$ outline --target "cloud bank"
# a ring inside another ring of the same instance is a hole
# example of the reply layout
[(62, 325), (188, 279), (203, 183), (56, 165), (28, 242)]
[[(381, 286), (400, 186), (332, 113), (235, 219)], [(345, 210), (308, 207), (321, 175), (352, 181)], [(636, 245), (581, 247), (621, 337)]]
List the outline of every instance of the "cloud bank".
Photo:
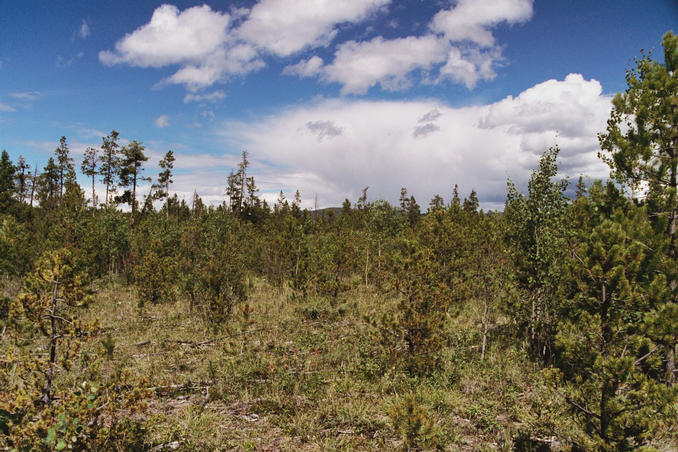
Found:
[(308, 201), (317, 193), (322, 205), (339, 205), (344, 198), (356, 199), (363, 187), (369, 186), (371, 198), (383, 198), (396, 201), (401, 187), (405, 186), (425, 206), (435, 193), (449, 199), (453, 185), (458, 183), (464, 195), (475, 188), (485, 207), (501, 208), (505, 199), (506, 181), (509, 177), (520, 186), (524, 186), (541, 153), (554, 144), (560, 145), (561, 173), (574, 177), (583, 174), (593, 177), (606, 177), (608, 169), (596, 156), (598, 145), (596, 133), (604, 129), (611, 107), (611, 98), (603, 94), (599, 81), (584, 79), (580, 74), (571, 74), (563, 80), (549, 80), (526, 90), (518, 95), (487, 105), (456, 108), (434, 100), (406, 101), (368, 101), (344, 99), (324, 100), (314, 104), (292, 107), (253, 122), (226, 121), (216, 132), (229, 144), (248, 150), (253, 161), (262, 162), (255, 176), (265, 190), (293, 192), (297, 187)]

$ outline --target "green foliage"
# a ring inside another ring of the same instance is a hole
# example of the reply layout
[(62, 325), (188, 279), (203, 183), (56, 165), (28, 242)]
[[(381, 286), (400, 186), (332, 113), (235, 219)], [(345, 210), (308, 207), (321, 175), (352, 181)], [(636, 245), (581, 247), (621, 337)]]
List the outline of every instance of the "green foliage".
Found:
[(83, 322), (78, 317), (78, 312), (89, 300), (83, 275), (77, 272), (77, 266), (68, 250), (63, 249), (46, 253), (36, 262), (35, 271), (25, 279), (22, 291), (11, 305), (10, 316), (16, 329), (14, 333), (14, 346), (0, 364), (0, 430), (4, 433), (0, 438), (0, 445), (18, 450), (60, 450), (123, 449), (134, 444), (138, 444), (140, 431), (137, 424), (124, 419), (119, 413), (122, 408), (132, 413), (143, 407), (140, 403), (144, 391), (124, 389), (128, 377), (119, 374), (103, 388), (86, 379), (77, 389), (60, 386), (57, 380), (61, 372), (68, 372), (74, 367), (82, 346), (82, 338), (97, 333), (98, 322)]
[(395, 432), (402, 440), (402, 445), (401, 449), (406, 451), (417, 450), (433, 450), (437, 448), (437, 439), (438, 429), (434, 419), (430, 416), (425, 408), (417, 403), (415, 396), (411, 394), (394, 403), (392, 407), (388, 410), (388, 414)]
[[(676, 144), (675, 91), (678, 38), (669, 32), (664, 39), (664, 64), (642, 57), (627, 75), (629, 89), (616, 97), (607, 131), (599, 137), (615, 182), (585, 184), (582, 176), (572, 203), (565, 196), (567, 181), (556, 182), (558, 148), (547, 150), (530, 178), (525, 196), (510, 181), (505, 212), (483, 212), (475, 190), (462, 202), (456, 184), (449, 205), (437, 194), (423, 216), (415, 199), (403, 188), (398, 207), (383, 201), (368, 202), (367, 187), (356, 202), (320, 212), (303, 211), (300, 192), (287, 200), (283, 192), (272, 208), (259, 199), (247, 152), (227, 179), (228, 204), (206, 207), (195, 192), (192, 204), (169, 192), (176, 156), (169, 150), (160, 163), (161, 171), (141, 210), (137, 209), (136, 190), (146, 156), (139, 142), (120, 149), (117, 131), (103, 138), (101, 150), (89, 149), (80, 169), (91, 179), (93, 208), (96, 176), (106, 185), (106, 206), (89, 210), (74, 170), (65, 137), (38, 178), (20, 156), (16, 168), (5, 151), (0, 158), (0, 329), (0, 448), (24, 450), (137, 450), (157, 446), (200, 450), (249, 448), (384, 450), (394, 445), (385, 410), (403, 449), (510, 447), (530, 449), (558, 443), (574, 450), (621, 450), (675, 446), (675, 347), (678, 328), (677, 287), (678, 162)], [(144, 387), (155, 388), (149, 439), (142, 428)], [(98, 280), (97, 305), (87, 309), (88, 279)], [(99, 337), (96, 313), (103, 313), (107, 335)], [(647, 196), (629, 200), (623, 190), (630, 187), (633, 195), (647, 187)], [(133, 377), (124, 370), (127, 364), (150, 381)], [(132, 212), (118, 210), (116, 202), (128, 202)], [(150, 316), (135, 317), (134, 302)], [(189, 305), (166, 303), (180, 296)], [(416, 386), (418, 395), (399, 398)], [(116, 200), (113, 195), (120, 184), (125, 189)], [(224, 406), (238, 415), (223, 417)], [(31, 205), (36, 189), (40, 206)], [(159, 212), (152, 203), (165, 200)]]
[(559, 149), (555, 146), (543, 154), (540, 160), (538, 169), (533, 172), (528, 183), (528, 197), (520, 194), (514, 184), (509, 180), (505, 214), (508, 226), (507, 237), (516, 271), (517, 282), (523, 294), (515, 303), (514, 319), (523, 336), (529, 340), (535, 353), (543, 358), (547, 358), (551, 353), (557, 320), (556, 316), (561, 302), (558, 292), (564, 272), (563, 263), (566, 252), (565, 239), (569, 235), (566, 214), (567, 199), (564, 194), (568, 181), (552, 182), (558, 173), (556, 161)]
[[(636, 67), (627, 71), (626, 78), (628, 87), (624, 93), (618, 93), (613, 100), (613, 109), (605, 132), (599, 135), (603, 158), (611, 167), (611, 176), (620, 183), (628, 184), (633, 191), (647, 189), (646, 202), (653, 213), (653, 221), (656, 234), (664, 236), (667, 240), (666, 259), (657, 271), (664, 273), (669, 289), (662, 300), (655, 300), (660, 305), (667, 303), (674, 304), (678, 293), (678, 275), (676, 271), (678, 260), (678, 244), (675, 237), (678, 226), (678, 111), (676, 104), (678, 93), (678, 37), (670, 31), (663, 36), (664, 64), (652, 60), (648, 54), (636, 60)], [(664, 345), (666, 360), (666, 379), (669, 384), (675, 384), (675, 358), (677, 337), (675, 333), (665, 338)]]
[(61, 194), (60, 193), (60, 170), (53, 157), (50, 157), (39, 178), (39, 183), (37, 193), (37, 198), (42, 208), (47, 209), (53, 209), (58, 205)]
[(138, 305), (139, 311), (141, 314), (146, 303), (156, 304), (173, 301), (175, 298), (175, 267), (173, 258), (162, 255), (162, 243), (158, 240), (153, 240), (144, 251), (134, 272), (134, 276), (138, 297)]
[(118, 175), (119, 181), (119, 185), (125, 189), (121, 196), (116, 197), (116, 201), (127, 203), (131, 209), (131, 215), (130, 220), (133, 225), (134, 218), (137, 207), (136, 194), (138, 182), (151, 180), (141, 176), (143, 163), (149, 159), (144, 153), (145, 147), (135, 140), (122, 148), (122, 158), (119, 162)]
[(411, 375), (427, 375), (440, 366), (440, 352), (443, 346), (446, 314), (452, 303), (451, 289), (438, 280), (432, 270), (433, 260), (429, 252), (413, 241), (403, 241), (400, 246), (400, 254), (398, 262), (397, 278), (395, 285), (398, 298), (397, 312), (383, 314), (379, 322), (373, 321), (373, 325), (378, 329), (376, 336), (378, 342), (392, 357), (395, 366), (399, 361), (399, 355), (404, 357), (405, 368)]
[[(161, 200), (166, 198), (166, 203), (165, 207), (167, 216), (169, 216), (170, 210), (170, 203), (169, 188), (171, 183), (173, 183), (173, 170), (176, 159), (172, 150), (168, 150), (164, 157), (160, 160), (159, 165), (161, 169), (158, 175), (157, 183), (151, 187), (152, 196), (149, 194), (148, 202), (152, 198)], [(153, 193), (154, 188), (157, 192)]]
[(119, 133), (113, 129), (110, 134), (102, 138), (102, 142), (100, 158), (101, 163), (99, 169), (102, 183), (106, 186), (105, 203), (108, 207), (111, 193), (114, 193), (117, 187), (118, 175), (120, 160), (119, 150), (120, 146), (118, 143), (119, 137)]
[(32, 248), (29, 235), (24, 224), (17, 222), (13, 216), (5, 215), (0, 215), (0, 275), (19, 275), (24, 273), (28, 268), (31, 257)]
[(87, 233), (84, 239), (83, 247), (89, 261), (88, 265), (94, 275), (103, 276), (111, 273), (115, 274), (122, 271), (131, 249), (131, 242), (129, 223), (126, 219), (124, 214), (111, 206), (102, 208), (98, 210), (89, 225)]
[(217, 246), (207, 257), (199, 277), (199, 285), (202, 301), (200, 308), (206, 321), (216, 328), (223, 328), (230, 317), (234, 306), (239, 303), (245, 301), (247, 297), (245, 280), (246, 276), (237, 252), (238, 248), (234, 237), (229, 241)]
[(669, 413), (678, 392), (662, 384), (662, 359), (647, 327), (644, 312), (649, 311), (648, 282), (656, 288), (663, 282), (663, 275), (652, 275), (651, 255), (645, 254), (650, 248), (642, 241), (652, 235), (645, 210), (630, 205), (625, 212), (618, 208), (611, 216), (588, 230), (581, 229), (579, 243), (573, 251), (570, 260), (571, 298), (558, 329), (556, 340), (559, 372), (554, 375), (555, 385), (567, 401), (587, 435), (581, 440), (587, 449), (616, 451), (627, 450), (647, 444), (654, 436), (657, 428)]
[(110, 361), (113, 357), (114, 352), (116, 343), (115, 340), (111, 334), (107, 333), (101, 341), (101, 345), (105, 356)]
[(7, 212), (10, 207), (13, 203), (13, 197), (15, 190), (15, 174), (16, 168), (12, 163), (6, 150), (3, 150), (0, 156), (0, 211)]

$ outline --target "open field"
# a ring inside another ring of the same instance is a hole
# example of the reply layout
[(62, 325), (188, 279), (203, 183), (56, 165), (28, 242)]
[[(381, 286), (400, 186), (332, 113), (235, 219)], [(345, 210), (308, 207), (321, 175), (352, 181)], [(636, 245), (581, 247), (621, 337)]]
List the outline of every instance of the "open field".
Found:
[[(92, 339), (85, 348), (92, 354), (103, 355), (100, 339), (109, 332), (115, 343), (113, 357), (102, 366), (107, 371), (120, 367), (129, 369), (136, 378), (148, 378), (148, 409), (143, 416), (147, 423), (146, 446), (178, 447), (183, 450), (381, 450), (401, 447), (402, 441), (388, 413), (412, 393), (436, 426), (428, 444), (451, 450), (512, 450), (521, 432), (540, 433), (543, 440), (550, 440), (546, 426), (564, 427), (557, 413), (561, 407), (542, 403), (549, 396), (537, 368), (527, 360), (519, 345), (496, 348), (491, 340), (486, 361), (480, 362), (478, 315), (470, 305), (456, 318), (449, 321), (450, 339), (444, 351), (444, 366), (431, 378), (415, 379), (396, 369), (370, 339), (372, 327), (363, 320), (363, 314), (389, 309), (391, 301), (359, 286), (335, 302), (321, 300), (299, 303), (261, 281), (255, 283), (248, 301), (253, 311), (248, 321), (233, 319), (226, 331), (215, 333), (195, 316), (189, 315), (186, 302), (149, 306), (142, 319), (137, 315), (135, 293), (115, 283), (102, 287), (85, 316), (101, 318), (102, 335)], [(63, 374), (59, 378), (67, 382), (76, 377)]]

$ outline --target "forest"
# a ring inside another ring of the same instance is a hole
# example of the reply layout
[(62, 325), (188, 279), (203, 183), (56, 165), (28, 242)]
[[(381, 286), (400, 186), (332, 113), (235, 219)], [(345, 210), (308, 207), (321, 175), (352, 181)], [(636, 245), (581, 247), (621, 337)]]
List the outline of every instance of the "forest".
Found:
[[(0, 174), (0, 450), (422, 450), (609, 451), (678, 449), (678, 392), (675, 357), (678, 328), (678, 37), (669, 31), (663, 38), (663, 63), (644, 53), (627, 72), (627, 90), (616, 95), (606, 129), (599, 134), (599, 156), (611, 167), (609, 180), (572, 183), (558, 174), (558, 146), (547, 149), (536, 163), (524, 194), (509, 179), (504, 211), (481, 211), (476, 192), (461, 196), (452, 181), (447, 199), (437, 194), (424, 209), (403, 187), (398, 205), (368, 199), (368, 187), (354, 203), (347, 199), (341, 208), (311, 211), (301, 208), (300, 193), (288, 200), (282, 192), (273, 206), (261, 200), (247, 154), (224, 180), (225, 202), (207, 207), (196, 193), (189, 203), (172, 193), (175, 155), (168, 150), (155, 181), (144, 176), (145, 146), (137, 140), (123, 146), (114, 130), (76, 162), (63, 136), (43, 169), (32, 168), (23, 157), (1, 152)], [(151, 192), (139, 200), (138, 186), (152, 181)], [(105, 197), (97, 201), (95, 182), (105, 185)], [(79, 185), (77, 170), (92, 186)]]

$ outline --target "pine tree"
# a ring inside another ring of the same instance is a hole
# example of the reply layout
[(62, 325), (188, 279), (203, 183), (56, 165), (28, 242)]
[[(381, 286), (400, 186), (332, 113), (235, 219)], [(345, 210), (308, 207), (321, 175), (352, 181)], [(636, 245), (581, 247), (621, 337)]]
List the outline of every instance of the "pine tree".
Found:
[(148, 157), (143, 152), (145, 148), (142, 144), (134, 140), (126, 146), (122, 148), (122, 153), (123, 157), (119, 166), (119, 176), (120, 186), (126, 189), (123, 193), (117, 200), (128, 203), (131, 208), (131, 213), (130, 222), (133, 226), (137, 207), (136, 194), (138, 182), (151, 180), (141, 176), (143, 162), (147, 161)]
[[(164, 157), (159, 163), (159, 165), (162, 170), (158, 175), (158, 187), (163, 190), (156, 195), (157, 199), (166, 199), (169, 203), (169, 187), (172, 182), (173, 184), (173, 171), (175, 158), (172, 150), (168, 150)], [(166, 212), (169, 217), (169, 204)]]
[(31, 179), (30, 165), (27, 164), (24, 157), (20, 155), (17, 162), (16, 169), (15, 182), (16, 192), (16, 196), (19, 201), (23, 203), (28, 197), (30, 189), (30, 177)]
[(455, 184), (453, 190), (452, 198), (450, 204), (452, 206), (459, 206), (462, 204), (461, 203), (458, 190), (458, 186), (459, 185)]
[(444, 207), (444, 200), (440, 195), (436, 194), (432, 199), (429, 204), (429, 210), (431, 211), (441, 209), (445, 208)]
[(46, 252), (37, 263), (35, 272), (25, 280), (24, 288), (12, 308), (11, 315), (17, 318), (25, 317), (32, 321), (36, 328), (44, 334), (48, 341), (48, 353), (46, 358), (37, 363), (37, 369), (43, 375), (42, 402), (46, 404), (52, 403), (53, 399), (52, 385), (57, 368), (64, 366), (64, 361), (70, 359), (69, 342), (73, 340), (79, 332), (78, 325), (73, 324), (73, 309), (83, 305), (88, 299), (85, 289), (84, 275), (77, 272), (72, 254), (65, 249)]
[(4, 212), (8, 212), (15, 192), (15, 173), (16, 169), (11, 161), (8, 153), (4, 150), (3, 150), (0, 157), (0, 210)]
[(110, 194), (115, 192), (117, 187), (117, 177), (120, 160), (119, 153), (119, 146), (118, 142), (119, 138), (119, 133), (114, 130), (107, 136), (102, 138), (102, 142), (100, 159), (101, 163), (99, 173), (102, 177), (102, 181), (106, 187), (105, 201), (107, 207), (109, 204)]
[(53, 157), (50, 157), (40, 176), (39, 181), (38, 197), (41, 207), (50, 208), (57, 206), (59, 202), (60, 194), (60, 178), (59, 167), (55, 162)]
[(56, 162), (58, 166), (59, 174), (59, 198), (63, 197), (65, 177), (68, 171), (73, 168), (73, 160), (70, 156), (70, 151), (68, 146), (66, 137), (62, 136), (60, 140), (59, 145), (55, 150)]
[(607, 451), (631, 450), (646, 444), (652, 439), (659, 420), (666, 416), (678, 392), (661, 384), (662, 362), (657, 346), (648, 335), (643, 314), (649, 308), (646, 282), (649, 276), (645, 250), (650, 249), (641, 241), (653, 234), (642, 209), (635, 208), (627, 213), (619, 211), (588, 232), (582, 231), (582, 243), (573, 250), (570, 265), (573, 293), (564, 318), (557, 329), (556, 344), (559, 354), (557, 361), (559, 372), (555, 378), (559, 392), (564, 396), (587, 435), (581, 445), (584, 449)]
[(226, 194), (229, 199), (229, 203), (232, 211), (239, 215), (243, 214), (246, 200), (246, 187), (248, 183), (247, 170), (249, 166), (248, 153), (246, 150), (242, 152), (241, 161), (236, 172), (231, 171), (227, 179), (227, 183)]
[(400, 206), (402, 211), (410, 226), (414, 227), (421, 218), (421, 212), (420, 207), (416, 201), (415, 197), (412, 195), (408, 197), (407, 189), (403, 187), (400, 194)]
[[(619, 182), (629, 184), (633, 191), (646, 183), (649, 190), (648, 199), (652, 206), (655, 228), (668, 238), (667, 256), (669, 261), (664, 269), (670, 290), (664, 303), (675, 304), (678, 296), (678, 247), (676, 233), (678, 226), (678, 110), (675, 105), (678, 94), (678, 36), (669, 31), (663, 36), (664, 65), (645, 55), (636, 61), (636, 67), (627, 71), (626, 77), (628, 88), (624, 93), (618, 93), (613, 100), (613, 108), (605, 133), (599, 135), (604, 158), (611, 167), (613, 177)], [(666, 379), (669, 384), (675, 383), (675, 355), (677, 338), (675, 333), (666, 346)]]
[(464, 200), (462, 208), (465, 212), (470, 213), (477, 213), (479, 206), (479, 202), (475, 190), (472, 190), (468, 198)]
[(399, 300), (396, 313), (385, 313), (379, 321), (372, 322), (379, 330), (377, 341), (391, 352), (403, 347), (406, 368), (411, 375), (428, 375), (440, 365), (440, 354), (444, 341), (444, 329), (446, 314), (452, 303), (452, 295), (450, 289), (438, 279), (433, 267), (436, 261), (428, 250), (415, 241), (402, 239), (399, 244), (398, 258), (394, 273), (396, 277), (395, 286)]
[(93, 208), (96, 208), (97, 203), (95, 189), (95, 176), (98, 174), (97, 167), (99, 159), (98, 156), (98, 152), (96, 148), (88, 147), (85, 151), (84, 157), (81, 166), (81, 170), (84, 175), (91, 177), (92, 181), (92, 195), (91, 200)]

